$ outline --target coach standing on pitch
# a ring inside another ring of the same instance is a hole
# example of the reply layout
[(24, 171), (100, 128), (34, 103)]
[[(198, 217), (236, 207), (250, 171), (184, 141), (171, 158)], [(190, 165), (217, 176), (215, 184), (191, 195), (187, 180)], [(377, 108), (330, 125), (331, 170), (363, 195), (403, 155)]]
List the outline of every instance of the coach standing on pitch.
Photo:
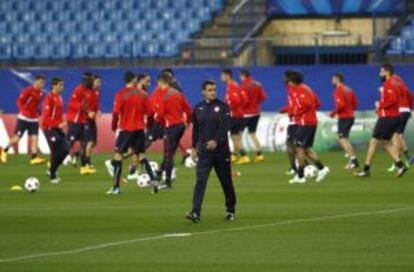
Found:
[(229, 107), (223, 102), (217, 99), (217, 94), (215, 82), (207, 79), (202, 86), (202, 91), (204, 100), (195, 106), (193, 111), (192, 150), (193, 159), (198, 156), (198, 160), (196, 170), (197, 181), (194, 189), (193, 202), (193, 207), (191, 211), (187, 213), (186, 218), (195, 223), (200, 221), (201, 208), (209, 175), (212, 168), (214, 168), (223, 189), (225, 197), (226, 212), (225, 221), (234, 221), (236, 198), (232, 180), (229, 141), (227, 134), (230, 128), (230, 116)]

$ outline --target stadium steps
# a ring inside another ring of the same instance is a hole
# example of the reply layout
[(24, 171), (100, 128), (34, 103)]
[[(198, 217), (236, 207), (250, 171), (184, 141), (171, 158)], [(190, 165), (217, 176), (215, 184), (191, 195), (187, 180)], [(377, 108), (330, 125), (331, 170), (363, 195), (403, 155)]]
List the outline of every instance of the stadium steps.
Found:
[[(202, 31), (195, 35), (192, 43), (182, 47), (182, 50), (191, 51), (194, 62), (197, 65), (231, 65), (232, 61), (227, 57), (232, 55), (232, 38), (238, 36), (233, 36), (233, 25), (232, 12), (239, 3), (237, 0), (227, 0), (222, 12), (216, 16), (214, 18), (211, 23), (204, 27)], [(237, 30), (244, 33), (251, 29), (251, 25), (252, 17), (256, 18), (266, 13), (266, 0), (253, 0), (256, 2), (253, 11), (253, 17), (250, 10), (248, 11), (240, 12), (237, 17)], [(237, 37), (242, 39), (242, 36)]]

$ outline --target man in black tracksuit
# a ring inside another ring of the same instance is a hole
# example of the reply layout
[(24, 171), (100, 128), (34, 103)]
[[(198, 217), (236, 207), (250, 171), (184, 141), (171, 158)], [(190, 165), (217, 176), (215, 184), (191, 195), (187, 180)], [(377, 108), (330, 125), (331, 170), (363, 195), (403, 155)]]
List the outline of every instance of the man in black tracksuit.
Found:
[(196, 170), (197, 181), (194, 189), (193, 202), (193, 207), (191, 211), (187, 213), (186, 218), (195, 223), (200, 221), (201, 208), (208, 179), (211, 169), (214, 168), (223, 189), (225, 197), (226, 212), (225, 221), (233, 221), (235, 212), (236, 198), (232, 180), (230, 154), (228, 134), (230, 127), (230, 118), (229, 107), (223, 102), (217, 99), (217, 95), (216, 86), (214, 81), (207, 80), (202, 84), (204, 101), (195, 106), (193, 112), (192, 153), (193, 158), (198, 158)]

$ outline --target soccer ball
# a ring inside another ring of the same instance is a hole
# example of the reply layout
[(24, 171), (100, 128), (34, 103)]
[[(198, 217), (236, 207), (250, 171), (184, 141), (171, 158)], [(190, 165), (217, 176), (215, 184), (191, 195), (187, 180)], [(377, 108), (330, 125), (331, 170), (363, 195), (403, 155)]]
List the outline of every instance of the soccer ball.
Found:
[(155, 161), (150, 161), (150, 166), (153, 172), (155, 172), (159, 171), (159, 166), (157, 162)]
[(26, 179), (24, 187), (29, 192), (35, 192), (39, 189), (40, 185), (40, 183), (38, 179), (34, 177), (30, 177)]
[(306, 179), (314, 178), (316, 177), (318, 173), (318, 169), (313, 165), (307, 165), (304, 169), (304, 175)]
[[(171, 178), (173, 180), (175, 180), (177, 176), (176, 173), (176, 169), (174, 168), (172, 169)], [(162, 180), (165, 181), (166, 179), (166, 173), (164, 170), (162, 173)]]
[(194, 168), (196, 166), (196, 162), (197, 161), (193, 160), (194, 159), (190, 156), (186, 158), (184, 162), (185, 167), (190, 168)]
[(140, 174), (137, 180), (137, 183), (138, 187), (143, 188), (149, 187), (150, 185), (150, 176), (148, 174), (144, 173), (145, 174)]

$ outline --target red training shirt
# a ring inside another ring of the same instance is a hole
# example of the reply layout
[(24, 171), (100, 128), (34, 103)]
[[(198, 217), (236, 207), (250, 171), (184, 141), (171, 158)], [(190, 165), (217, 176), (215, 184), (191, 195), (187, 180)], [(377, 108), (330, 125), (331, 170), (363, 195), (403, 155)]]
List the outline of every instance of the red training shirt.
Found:
[(356, 109), (358, 105), (358, 100), (352, 89), (351, 90), (348, 86), (341, 84), (336, 87), (336, 88), (333, 95), (334, 97), (335, 104), (335, 108), (330, 115), (333, 116), (338, 115), (339, 120), (340, 119), (349, 118), (354, 118), (354, 112)]
[(155, 110), (155, 121), (162, 124), (167, 128), (176, 125), (185, 123), (189, 124), (191, 120), (192, 111), (191, 107), (186, 99), (183, 94), (175, 89), (171, 88), (164, 89), (160, 89), (158, 99), (157, 97), (158, 102), (157, 106)]
[(63, 110), (64, 104), (61, 95), (54, 92), (50, 92), (46, 97), (43, 106), (41, 124), (42, 129), (46, 130), (54, 128), (58, 128), (63, 121)]
[(148, 96), (146, 92), (135, 87), (126, 87), (117, 92), (114, 103), (113, 110), (113, 116), (117, 121), (119, 118), (119, 128), (124, 131), (129, 131), (144, 130), (146, 127), (146, 123), (145, 121), (146, 117), (152, 113), (151, 108), (150, 102)]
[(86, 122), (87, 116), (87, 107), (88, 109), (87, 100), (88, 100), (87, 95), (90, 94), (90, 90), (82, 84), (79, 84), (73, 91), (71, 96), (69, 100), (68, 107), (66, 115), (67, 121), (70, 122), (82, 124)]
[(246, 77), (246, 79), (242, 82), (241, 89), (246, 92), (248, 98), (246, 103), (244, 107), (244, 116), (246, 117), (255, 116), (260, 114), (260, 107), (261, 103), (265, 100), (267, 96), (261, 84), (258, 82), (252, 79), (252, 77)]
[(386, 117), (396, 117), (400, 115), (399, 110), (398, 81), (393, 77), (391, 77), (385, 81), (381, 92), (381, 96), (377, 110), (377, 114), (379, 118)]
[(36, 89), (33, 85), (24, 89), (20, 94), (16, 102), (19, 112), (19, 118), (23, 120), (32, 119), (34, 119), (31, 121), (37, 121), (40, 115), (39, 108), (43, 95), (43, 94), (42, 90)]

